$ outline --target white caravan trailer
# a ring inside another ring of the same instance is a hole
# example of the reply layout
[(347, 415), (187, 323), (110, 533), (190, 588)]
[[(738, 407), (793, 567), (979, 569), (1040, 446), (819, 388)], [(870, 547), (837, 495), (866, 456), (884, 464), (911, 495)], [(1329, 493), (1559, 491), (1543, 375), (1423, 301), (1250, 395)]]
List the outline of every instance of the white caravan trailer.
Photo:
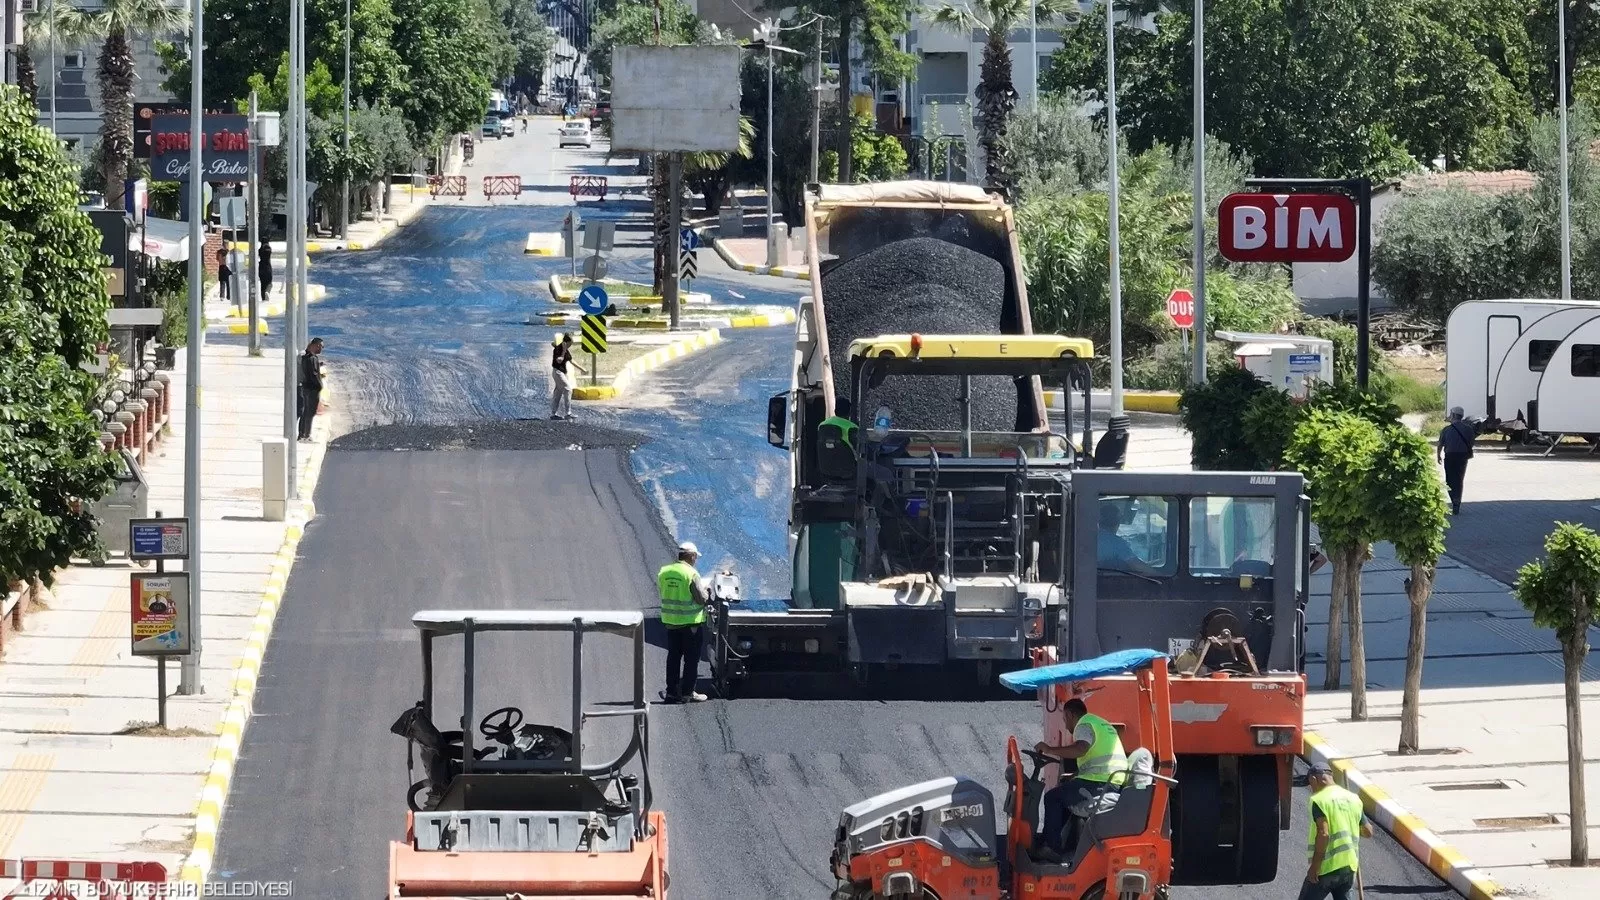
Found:
[(1587, 377), (1568, 374), (1584, 367), (1587, 351), (1581, 351), (1575, 364), (1570, 351), (1562, 358), (1569, 361), (1551, 365), (1564, 343), (1589, 321), (1600, 319), (1600, 303), (1515, 299), (1471, 301), (1457, 305), (1447, 321), (1446, 407), (1461, 407), (1468, 417), (1510, 421), (1522, 414), (1530, 429), (1560, 434), (1553, 419), (1535, 424), (1540, 415), (1541, 390), (1547, 399), (1545, 412), (1552, 413), (1559, 408), (1563, 423), (1568, 419), (1567, 411), (1588, 407), (1594, 427), (1572, 428), (1564, 433), (1600, 433), (1600, 404), (1595, 389), (1600, 382), (1586, 383)]

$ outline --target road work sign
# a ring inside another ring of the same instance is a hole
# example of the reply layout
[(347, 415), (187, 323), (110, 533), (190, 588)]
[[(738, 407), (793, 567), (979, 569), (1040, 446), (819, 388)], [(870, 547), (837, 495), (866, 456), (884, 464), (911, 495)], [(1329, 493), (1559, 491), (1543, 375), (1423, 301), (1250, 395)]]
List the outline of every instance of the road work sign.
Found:
[(607, 353), (607, 327), (604, 317), (597, 315), (584, 315), (581, 320), (582, 349), (592, 354)]
[(187, 573), (131, 573), (131, 649), (134, 656), (188, 655), (191, 651), (189, 579)]
[(600, 316), (610, 305), (608, 294), (600, 284), (590, 284), (581, 289), (577, 298), (577, 304), (582, 311), (589, 316)]
[(1349, 259), (1356, 251), (1357, 212), (1353, 201), (1344, 195), (1303, 193), (1273, 194), (1238, 193), (1224, 198), (1219, 207), (1219, 245), (1222, 256), (1234, 262), (1309, 263), (1337, 263)]

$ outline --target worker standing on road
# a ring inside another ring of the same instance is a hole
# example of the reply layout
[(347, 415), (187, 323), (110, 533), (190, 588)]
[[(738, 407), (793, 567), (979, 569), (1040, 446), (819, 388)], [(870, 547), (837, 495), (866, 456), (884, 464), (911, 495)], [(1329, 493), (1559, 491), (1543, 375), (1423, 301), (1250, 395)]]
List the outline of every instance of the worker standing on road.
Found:
[(1073, 806), (1096, 795), (1115, 779), (1119, 781), (1124, 777), (1128, 766), (1126, 754), (1115, 726), (1089, 711), (1081, 698), (1071, 698), (1063, 706), (1065, 721), (1074, 742), (1062, 748), (1039, 742), (1034, 749), (1038, 753), (1064, 760), (1077, 760), (1077, 773), (1043, 794), (1045, 848), (1064, 855), (1063, 833)]
[(1311, 795), (1310, 863), (1298, 900), (1351, 900), (1353, 888), (1357, 882), (1360, 837), (1370, 837), (1374, 831), (1365, 817), (1361, 798), (1334, 783), (1332, 769), (1320, 765), (1312, 767), (1309, 780)]
[(707, 695), (695, 691), (702, 648), (702, 631), (709, 602), (707, 589), (694, 566), (700, 554), (693, 543), (685, 542), (678, 546), (677, 560), (659, 570), (658, 581), (662, 622), (667, 632), (667, 654), (665, 688), (662, 695), (666, 703), (697, 702), (707, 700)]
[(573, 360), (571, 349), (573, 342), (571, 334), (561, 334), (555, 339), (552, 357), (552, 383), (551, 420), (572, 419), (570, 404), (574, 384), (568, 368), (576, 369), (581, 374), (586, 374), (584, 369)]
[(299, 384), (298, 436), (300, 441), (308, 443), (312, 439), (311, 428), (320, 403), (320, 396), (323, 385), (323, 370), (319, 358), (323, 348), (323, 340), (319, 337), (311, 339), (300, 359)]
[(1477, 433), (1476, 423), (1466, 419), (1462, 407), (1455, 407), (1450, 410), (1448, 424), (1441, 430), (1436, 449), (1436, 459), (1442, 462), (1453, 515), (1460, 513), (1466, 470), (1473, 453), (1473, 447)]

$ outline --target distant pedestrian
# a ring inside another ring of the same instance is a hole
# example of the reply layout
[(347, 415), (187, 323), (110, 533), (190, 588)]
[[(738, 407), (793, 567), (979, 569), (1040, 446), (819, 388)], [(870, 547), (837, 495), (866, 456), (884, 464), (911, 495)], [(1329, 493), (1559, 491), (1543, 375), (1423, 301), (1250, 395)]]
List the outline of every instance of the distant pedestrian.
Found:
[(1372, 825), (1365, 817), (1361, 798), (1335, 784), (1331, 769), (1320, 765), (1312, 767), (1309, 780), (1311, 824), (1309, 844), (1310, 862), (1298, 900), (1352, 900), (1352, 890), (1358, 883), (1360, 838), (1373, 835)]
[(232, 283), (233, 273), (228, 261), (228, 248), (218, 248), (217, 254), (219, 289), (220, 297), (223, 301), (234, 299), (236, 307), (242, 307), (241, 298), (234, 298), (232, 290)]
[(1442, 462), (1451, 505), (1452, 514), (1460, 514), (1465, 476), (1469, 461), (1473, 454), (1473, 447), (1478, 430), (1476, 421), (1467, 419), (1461, 407), (1453, 407), (1449, 413), (1449, 423), (1441, 430), (1436, 449), (1436, 459)]
[(707, 700), (707, 695), (696, 691), (699, 664), (703, 645), (703, 627), (707, 619), (706, 612), (710, 603), (706, 587), (695, 567), (700, 552), (693, 543), (685, 542), (678, 546), (677, 560), (663, 567), (658, 574), (661, 620), (667, 635), (667, 653), (665, 686), (662, 695), (666, 703), (697, 702)]
[(270, 291), (273, 279), (272, 260), (272, 252), (269, 244), (262, 242), (259, 248), (259, 260), (257, 270), (257, 274), (260, 282), (262, 299), (265, 300)]
[(569, 369), (575, 369), (581, 374), (586, 374), (585, 370), (573, 360), (571, 349), (573, 342), (571, 334), (562, 334), (555, 339), (552, 355), (552, 373), (551, 420), (572, 419), (570, 403), (574, 385)]
[(319, 358), (324, 345), (320, 337), (311, 339), (300, 359), (298, 400), (299, 440), (303, 442), (310, 442), (312, 426), (320, 404), (320, 396), (323, 385), (323, 370)]

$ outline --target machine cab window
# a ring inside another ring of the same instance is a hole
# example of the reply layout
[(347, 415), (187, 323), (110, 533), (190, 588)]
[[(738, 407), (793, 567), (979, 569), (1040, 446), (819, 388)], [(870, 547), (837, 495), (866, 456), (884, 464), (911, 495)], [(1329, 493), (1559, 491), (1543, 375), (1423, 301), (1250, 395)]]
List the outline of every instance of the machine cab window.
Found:
[(1097, 568), (1102, 575), (1111, 574), (1156, 577), (1173, 575), (1177, 568), (1177, 539), (1176, 498), (1155, 496), (1102, 496), (1098, 502), (1097, 545)]
[(1206, 496), (1189, 499), (1188, 566), (1190, 574), (1199, 578), (1272, 578), (1277, 534), (1275, 501), (1269, 497), (1244, 497)]

